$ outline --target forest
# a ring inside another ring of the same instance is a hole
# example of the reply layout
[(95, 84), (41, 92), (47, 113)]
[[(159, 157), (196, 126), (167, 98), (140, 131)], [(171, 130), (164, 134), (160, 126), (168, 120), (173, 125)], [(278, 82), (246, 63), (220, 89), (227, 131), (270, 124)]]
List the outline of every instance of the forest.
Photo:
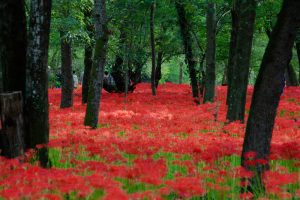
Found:
[(150, 199), (176, 200), (183, 199), (199, 200), (238, 199), (300, 199), (300, 0), (91, 0), (0, 0), (0, 200), (9, 199), (88, 199), (121, 200)]

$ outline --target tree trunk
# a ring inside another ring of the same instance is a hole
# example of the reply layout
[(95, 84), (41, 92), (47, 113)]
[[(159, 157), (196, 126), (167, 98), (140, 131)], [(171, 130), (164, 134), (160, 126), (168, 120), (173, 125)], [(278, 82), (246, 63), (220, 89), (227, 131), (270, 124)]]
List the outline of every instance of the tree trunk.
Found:
[(1, 72), (0, 77), (0, 88), (2, 93), (3, 92), (22, 91), (22, 95), (25, 95), (26, 59), (26, 21), (24, 5), (25, 5), (24, 0), (2, 0), (0, 3), (0, 68)]
[(91, 74), (91, 79), (88, 97), (86, 112), (85, 116), (84, 125), (89, 126), (96, 129), (98, 122), (98, 118), (100, 107), (100, 102), (102, 91), (103, 83), (104, 69), (106, 61), (107, 48), (108, 38), (107, 21), (106, 12), (106, 0), (95, 0), (94, 3), (95, 20), (96, 34), (96, 41), (95, 50), (93, 64)]
[(232, 73), (230, 78), (229, 87), (230, 95), (228, 101), (227, 121), (232, 121), (239, 120), (244, 123), (244, 118), (248, 80), (250, 64), (251, 57), (252, 43), (254, 31), (255, 18), (256, 14), (256, 0), (249, 0), (247, 1), (238, 1), (237, 9), (238, 17), (238, 25), (237, 38), (236, 43), (235, 50), (231, 50), (234, 55), (232, 55), (234, 60), (233, 63), (229, 63), (231, 68), (229, 73)]
[(85, 48), (84, 68), (83, 82), (82, 85), (82, 103), (87, 103), (88, 93), (89, 89), (90, 75), (93, 63), (92, 57), (93, 55), (93, 47), (91, 45), (87, 45)]
[(208, 102), (212, 102), (214, 101), (215, 91), (215, 81), (216, 77), (215, 70), (216, 50), (216, 7), (215, 3), (208, 2), (206, 25), (207, 25), (207, 39), (206, 60), (206, 74), (205, 79), (206, 77), (205, 84), (204, 103)]
[(24, 135), (23, 112), (23, 107), (22, 92), (14, 92), (12, 93), (4, 93), (0, 94), (0, 120), (1, 125), (0, 132), (0, 155), (9, 158), (15, 158), (19, 156), (23, 155), (24, 149)]
[[(25, 103), (26, 105), (26, 115), (27, 117), (26, 122), (27, 126), (26, 139), (26, 146), (30, 148), (35, 148), (37, 144), (48, 144), (49, 138), (49, 119), (48, 117), (49, 113), (48, 109), (49, 105), (48, 100), (48, 59), (49, 37), (51, 13), (51, 0), (32, 0), (31, 2), (29, 34), (28, 42), (27, 59), (28, 57), (27, 66), (26, 89)], [(46, 146), (44, 148), (38, 149), (38, 155), (40, 162), (43, 167), (46, 167), (48, 163), (48, 150)]]
[[(250, 179), (251, 184), (248, 189), (252, 191), (259, 188), (255, 186), (262, 186), (261, 176), (265, 170), (269, 169), (269, 164), (270, 146), (276, 113), (282, 91), (282, 82), (284, 78), (284, 71), (291, 59), (293, 45), (295, 38), (297, 29), (300, 25), (300, 16), (298, 13), (300, 9), (300, 0), (284, 0), (283, 5), (273, 32), (262, 61), (261, 67), (257, 78), (252, 99), (251, 107), (243, 146), (242, 157), (242, 165), (248, 169), (256, 172), (257, 176)], [(256, 162), (254, 166), (249, 164), (249, 159), (253, 163), (257, 159), (262, 159), (267, 162)], [(248, 152), (255, 152), (255, 155), (250, 158)]]
[(191, 80), (192, 92), (194, 98), (198, 98), (199, 97), (198, 84), (196, 72), (196, 62), (193, 54), (192, 45), (192, 39), (191, 34), (189, 28), (189, 24), (186, 17), (186, 12), (184, 6), (180, 1), (176, 0), (175, 3), (178, 16), (178, 19), (180, 27), (183, 42), (184, 46), (186, 60), (188, 65), (190, 80)]
[[(289, 63), (286, 68), (285, 73), (285, 85), (288, 86), (297, 86), (299, 85), (296, 73), (291, 63)], [(269, 39), (271, 38), (272, 31), (270, 28), (266, 30), (266, 33)]]
[(299, 73), (298, 77), (299, 83), (300, 81), (300, 42), (296, 42), (296, 46), (298, 61), (299, 69)]
[[(123, 27), (121, 27), (120, 30), (120, 34), (119, 49), (119, 53), (117, 53), (115, 60), (115, 62), (112, 68), (112, 73), (111, 75), (113, 76), (116, 86), (117, 92), (121, 92), (119, 93), (125, 92), (125, 79), (126, 79), (125, 67), (123, 66), (124, 62), (123, 58), (125, 53), (124, 51), (126, 43), (126, 33)], [(123, 53), (120, 53), (121, 52)]]
[(150, 33), (151, 51), (152, 64), (151, 75), (151, 81), (152, 95), (155, 96), (156, 94), (156, 77), (155, 79), (156, 71), (156, 59), (155, 44), (154, 27), (154, 21), (155, 9), (156, 5), (154, 0), (151, 5), (150, 12)]
[[(93, 52), (93, 45), (92, 43), (85, 45), (84, 67), (84, 71), (82, 83), (82, 103), (87, 103), (88, 93), (89, 89), (90, 75), (93, 63), (93, 58), (92, 60)], [(90, 21), (92, 16), (92, 11), (90, 10), (85, 13), (86, 27), (87, 30), (90, 38), (94, 37), (94, 27), (92, 23)]]
[(155, 84), (156, 88), (158, 87), (159, 83), (160, 80), (162, 76), (161, 71), (162, 64), (163, 58), (163, 53), (162, 51), (158, 51), (156, 66), (155, 73)]
[(238, 10), (237, 12), (238, 6), (238, 0), (233, 0), (233, 6), (231, 12), (232, 24), (231, 35), (230, 44), (229, 55), (227, 71), (228, 88), (226, 102), (227, 106), (230, 98), (231, 100), (233, 97), (231, 92), (233, 75), (233, 69), (236, 68), (236, 61), (237, 49), (236, 49), (238, 33), (238, 27), (239, 25), (238, 20), (239, 20), (238, 15)]
[(65, 33), (61, 32), (60, 34), (61, 40), (61, 70), (62, 82), (61, 86), (62, 90), (61, 95), (61, 103), (60, 107), (62, 108), (66, 108), (74, 106), (73, 105), (73, 92), (74, 86), (73, 82), (72, 63), (72, 58), (71, 45), (67, 38), (66, 37)]

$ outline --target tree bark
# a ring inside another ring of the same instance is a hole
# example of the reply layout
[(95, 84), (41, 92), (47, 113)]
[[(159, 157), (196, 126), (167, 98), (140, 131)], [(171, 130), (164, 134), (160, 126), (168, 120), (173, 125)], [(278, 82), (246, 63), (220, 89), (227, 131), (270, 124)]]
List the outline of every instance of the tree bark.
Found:
[(154, 26), (155, 6), (156, 7), (155, 1), (153, 1), (151, 5), (150, 12), (150, 34), (151, 52), (152, 63), (151, 76), (151, 83), (152, 95), (155, 96), (156, 94), (156, 60), (155, 43)]
[(230, 87), (230, 97), (228, 102), (227, 121), (234, 121), (238, 120), (244, 122), (245, 107), (248, 82), (249, 73), (253, 38), (255, 21), (256, 13), (256, 0), (249, 0), (247, 1), (239, 1), (237, 6), (238, 14), (238, 25), (237, 40), (234, 53), (237, 53), (234, 56), (236, 62), (231, 71), (232, 75), (229, 87)]
[[(92, 60), (93, 52), (93, 45), (92, 43), (85, 45), (84, 67), (84, 71), (82, 83), (82, 102), (83, 104), (87, 103), (88, 93), (89, 89), (90, 75), (93, 63), (93, 58)], [(92, 14), (92, 10), (88, 10), (90, 11), (85, 12), (86, 30), (87, 29), (90, 38), (94, 37), (94, 27), (92, 23), (90, 22), (91, 20)]]
[(83, 104), (87, 103), (88, 93), (89, 89), (90, 75), (93, 63), (92, 57), (93, 55), (93, 47), (89, 45), (88, 44), (85, 48), (84, 68), (83, 82), (82, 85), (82, 102)]
[[(48, 84), (48, 59), (49, 37), (50, 30), (51, 8), (51, 0), (32, 0), (31, 3), (29, 32), (27, 56), (28, 59), (27, 64), (26, 91), (25, 101), (26, 107), (26, 115), (27, 117), (26, 122), (27, 126), (26, 139), (26, 147), (31, 148), (35, 148), (39, 144), (47, 145), (49, 140), (49, 122)], [(38, 149), (38, 157), (42, 166), (46, 167), (48, 163), (48, 150), (46, 146), (42, 148)]]
[(106, 0), (95, 0), (94, 3), (95, 20), (96, 34), (96, 41), (95, 50), (93, 64), (91, 74), (91, 79), (88, 97), (86, 112), (85, 116), (84, 125), (89, 126), (96, 129), (98, 122), (98, 118), (100, 107), (100, 102), (102, 91), (103, 83), (104, 69), (106, 61), (107, 48), (108, 38), (107, 20), (106, 13)]
[[(285, 85), (288, 86), (297, 86), (299, 85), (296, 73), (291, 63), (289, 63), (286, 68), (285, 73)], [(269, 39), (271, 38), (272, 31), (270, 28), (266, 30), (266, 33)]]
[(233, 6), (231, 12), (232, 24), (231, 35), (230, 44), (229, 55), (227, 71), (228, 89), (227, 94), (226, 103), (228, 106), (228, 102), (233, 100), (228, 100), (233, 98), (232, 91), (231, 93), (233, 74), (233, 69), (236, 68), (236, 61), (237, 49), (236, 49), (238, 33), (238, 29), (239, 24), (238, 19), (239, 21), (238, 14), (238, 10), (237, 12), (238, 6), (238, 0), (233, 0)]
[(155, 73), (155, 84), (156, 88), (158, 87), (160, 79), (161, 79), (162, 75), (161, 70), (163, 58), (163, 53), (162, 51), (158, 51), (157, 58)]
[(27, 43), (26, 38), (26, 23), (25, 10), (24, 8), (25, 4), (24, 0), (2, 0), (0, 3), (0, 67), (1, 73), (0, 88), (2, 93), (3, 92), (22, 91), (23, 98), (25, 94), (26, 60), (26, 47)]
[(204, 103), (211, 102), (215, 101), (214, 100), (215, 92), (215, 81), (216, 77), (215, 70), (216, 50), (216, 7), (215, 3), (208, 2), (206, 25), (207, 25), (207, 39), (206, 60), (206, 70), (205, 83), (204, 87), (205, 87), (204, 99)]
[(299, 69), (299, 73), (298, 77), (299, 83), (300, 81), (300, 42), (296, 42), (296, 46), (298, 61)]
[(74, 106), (73, 105), (73, 92), (74, 86), (73, 82), (72, 63), (72, 58), (71, 45), (67, 38), (65, 33), (61, 31), (60, 35), (61, 43), (61, 70), (62, 82), (61, 86), (62, 90), (61, 95), (61, 103), (60, 107), (62, 108), (66, 108)]
[(23, 105), (22, 94), (19, 90), (19, 92), (8, 93), (4, 93), (0, 94), (0, 121), (1, 125), (0, 132), (0, 155), (9, 158), (15, 158), (24, 154), (24, 134), (23, 111)]
[[(252, 191), (264, 184), (261, 181), (261, 176), (265, 170), (269, 169), (269, 164), (270, 146), (276, 113), (282, 91), (282, 82), (284, 78), (285, 69), (291, 59), (293, 45), (296, 35), (296, 31), (300, 24), (300, 16), (298, 13), (300, 9), (300, 1), (296, 0), (284, 0), (278, 19), (265, 53), (262, 62), (256, 82), (252, 99), (251, 107), (243, 146), (242, 157), (242, 165), (248, 169), (254, 171), (257, 175), (250, 179), (251, 184), (248, 189)], [(254, 165), (249, 165), (249, 160), (255, 161), (260, 158), (266, 162), (254, 162)], [(248, 152), (255, 152), (255, 155), (250, 158)]]
[(181, 1), (176, 0), (175, 3), (178, 16), (179, 25), (180, 25), (181, 34), (184, 46), (186, 61), (188, 65), (190, 80), (191, 80), (192, 92), (194, 98), (198, 98), (199, 97), (198, 84), (196, 72), (196, 62), (193, 54), (192, 45), (192, 39), (191, 35), (188, 21), (186, 17), (186, 12), (184, 6)]

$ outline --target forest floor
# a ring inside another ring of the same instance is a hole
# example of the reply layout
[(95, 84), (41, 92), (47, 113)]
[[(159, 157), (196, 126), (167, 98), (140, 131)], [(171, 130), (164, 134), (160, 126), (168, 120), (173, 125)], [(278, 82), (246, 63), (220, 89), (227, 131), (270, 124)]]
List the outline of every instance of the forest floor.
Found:
[[(28, 152), (26, 158), (30, 162), (20, 163), (16, 160), (7, 160), (0, 157), (0, 199), (105, 199), (109, 200), (118, 199), (251, 199), (254, 194), (248, 193), (239, 195), (240, 187), (247, 185), (239, 179), (251, 176), (251, 173), (240, 167), (240, 157), (245, 129), (245, 124), (236, 123), (225, 124), (226, 108), (225, 102), (226, 92), (226, 87), (218, 87), (216, 103), (197, 106), (191, 96), (191, 88), (187, 85), (168, 84), (160, 85), (156, 97), (151, 96), (151, 87), (147, 84), (140, 84), (134, 92), (125, 99), (123, 94), (111, 94), (103, 92), (99, 117), (99, 127), (93, 130), (83, 126), (86, 105), (81, 105), (81, 88), (76, 89), (74, 97), (74, 107), (66, 109), (60, 109), (60, 89), (49, 89), (50, 115), (50, 132), (49, 155), (53, 166), (50, 170), (40, 168), (34, 160), (32, 152)], [(264, 179), (267, 193), (260, 197), (264, 199), (300, 199), (300, 87), (295, 87), (286, 88), (282, 96), (274, 129), (271, 150), (271, 170), (265, 174)], [(246, 112), (248, 113), (253, 89), (249, 87), (247, 98)]]

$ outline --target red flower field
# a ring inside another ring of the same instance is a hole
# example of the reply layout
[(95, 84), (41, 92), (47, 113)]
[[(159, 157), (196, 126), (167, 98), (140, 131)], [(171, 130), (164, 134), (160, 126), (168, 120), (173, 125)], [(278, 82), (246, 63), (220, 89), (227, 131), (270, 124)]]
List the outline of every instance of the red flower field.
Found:
[[(159, 86), (157, 97), (151, 96), (151, 87), (147, 84), (140, 84), (136, 90), (125, 99), (123, 94), (111, 94), (103, 92), (99, 117), (99, 125), (97, 129), (93, 130), (83, 126), (86, 105), (81, 105), (81, 92), (80, 88), (75, 91), (73, 108), (65, 109), (60, 109), (60, 89), (49, 89), (50, 115), (50, 132), (49, 155), (52, 162), (52, 168), (48, 170), (38, 167), (38, 163), (34, 162), (34, 152), (26, 152), (26, 162), (21, 163), (17, 160), (8, 160), (0, 157), (0, 199), (149, 199), (200, 199), (204, 197), (208, 199), (250, 199), (256, 194), (246, 193), (239, 195), (240, 188), (248, 183), (240, 182), (240, 178), (252, 176), (251, 173), (240, 167), (240, 156), (246, 124), (237, 123), (225, 124), (226, 108), (225, 102), (226, 92), (226, 87), (218, 87), (216, 103), (197, 106), (192, 99), (191, 88), (187, 85), (166, 84)], [(267, 192), (261, 199), (300, 199), (300, 87), (290, 87), (285, 89), (280, 105), (274, 129), (271, 150), (271, 170), (264, 175), (264, 180)], [(248, 113), (253, 89), (249, 87), (247, 99), (247, 111)]]

